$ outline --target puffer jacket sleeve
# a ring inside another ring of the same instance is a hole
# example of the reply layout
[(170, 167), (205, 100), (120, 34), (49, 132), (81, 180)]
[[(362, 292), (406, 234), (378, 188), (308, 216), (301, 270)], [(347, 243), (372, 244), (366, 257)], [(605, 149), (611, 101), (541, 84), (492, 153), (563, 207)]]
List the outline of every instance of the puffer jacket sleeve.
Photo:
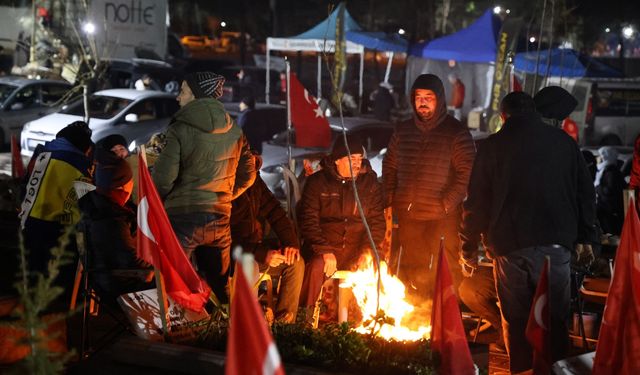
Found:
[(467, 194), (467, 189), (476, 151), (474, 142), (469, 131), (465, 129), (459, 132), (454, 141), (451, 160), (451, 167), (453, 170), (453, 179), (445, 193), (443, 199), (443, 204), (445, 211), (451, 211), (461, 204)]
[(177, 180), (180, 168), (180, 163), (181, 141), (176, 127), (172, 124), (169, 128), (166, 134), (166, 145), (154, 165), (154, 169), (152, 175), (153, 180), (160, 197), (163, 201), (174, 187), (176, 180)]
[(397, 184), (397, 156), (398, 140), (397, 129), (391, 137), (382, 165), (383, 190), (384, 198), (383, 202), (384, 207), (388, 207), (392, 205), (395, 191)]
[(322, 174), (319, 172), (310, 176), (305, 185), (302, 198), (300, 202), (302, 218), (301, 223), (301, 233), (305, 241), (305, 246), (309, 245), (314, 254), (320, 255), (330, 253), (334, 253), (334, 249), (328, 242), (323, 234), (320, 224), (320, 209), (321, 203), (320, 198), (322, 191)]
[(239, 160), (236, 171), (234, 187), (232, 199), (235, 199), (243, 193), (250, 187), (252, 186), (256, 179), (255, 159), (252, 153), (248, 142), (246, 138), (243, 134), (239, 141), (241, 144)]
[(300, 244), (297, 237), (293, 224), (287, 216), (286, 212), (282, 207), (280, 203), (270, 191), (262, 179), (257, 177), (253, 189), (261, 189), (260, 197), (259, 216), (267, 219), (271, 227), (275, 232), (282, 246), (300, 248)]

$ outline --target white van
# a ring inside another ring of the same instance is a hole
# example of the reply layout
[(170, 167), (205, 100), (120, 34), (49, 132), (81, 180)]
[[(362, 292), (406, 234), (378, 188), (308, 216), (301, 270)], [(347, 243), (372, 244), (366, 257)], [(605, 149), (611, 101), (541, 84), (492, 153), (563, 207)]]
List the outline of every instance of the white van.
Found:
[(632, 146), (635, 139), (640, 133), (640, 79), (611, 79), (591, 78), (571, 79), (563, 78), (561, 82), (559, 77), (550, 77), (547, 85), (556, 85), (564, 87), (577, 99), (578, 104), (575, 110), (570, 116), (579, 126), (579, 141), (581, 145), (589, 146), (618, 145)]

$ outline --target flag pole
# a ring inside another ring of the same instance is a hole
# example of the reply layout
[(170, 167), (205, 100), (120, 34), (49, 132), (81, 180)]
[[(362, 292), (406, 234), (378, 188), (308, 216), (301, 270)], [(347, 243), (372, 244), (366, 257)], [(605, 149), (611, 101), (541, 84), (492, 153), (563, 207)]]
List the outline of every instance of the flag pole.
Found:
[[(163, 333), (163, 337), (166, 338), (169, 332), (170, 325), (170, 321), (168, 317), (168, 305), (167, 296), (165, 288), (164, 280), (161, 273), (159, 269), (154, 265), (153, 267), (157, 293), (158, 299), (159, 309)], [(138, 150), (144, 162), (143, 166), (138, 165), (138, 168), (147, 168), (147, 161), (146, 154), (145, 145), (140, 145)], [(140, 180), (138, 183), (138, 189), (140, 189)], [(140, 192), (138, 192), (138, 197), (140, 197)]]
[(292, 133), (291, 135), (292, 127), (291, 111), (290, 90), (291, 85), (290, 82), (290, 62), (285, 58), (286, 75), (287, 93), (286, 99), (287, 107), (287, 153), (288, 167), (291, 171), (295, 172), (292, 160), (292, 148), (291, 141)]

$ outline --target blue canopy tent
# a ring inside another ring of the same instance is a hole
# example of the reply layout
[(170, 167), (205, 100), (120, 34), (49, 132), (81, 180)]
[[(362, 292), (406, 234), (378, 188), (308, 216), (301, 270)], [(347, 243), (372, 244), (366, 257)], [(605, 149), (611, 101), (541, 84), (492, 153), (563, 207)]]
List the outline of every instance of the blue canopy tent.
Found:
[[(321, 53), (325, 52), (330, 53), (335, 50), (336, 28), (337, 17), (341, 7), (346, 6), (342, 2), (327, 18), (315, 26), (303, 33), (287, 38), (267, 38), (266, 49), (266, 66), (268, 75), (270, 64), (270, 51), (274, 50), (285, 51), (312, 51), (318, 53), (317, 64), (317, 97), (321, 97), (321, 68), (322, 66)], [(360, 54), (360, 71), (359, 94), (362, 98), (364, 58), (364, 46), (354, 43), (347, 39), (346, 46), (346, 50), (347, 54)], [(356, 21), (352, 18), (347, 9), (344, 9), (344, 32), (354, 31), (358, 31), (362, 30)], [(266, 98), (269, 98), (270, 86), (267, 78), (266, 89)]]
[(459, 62), (486, 63), (494, 62), (496, 55), (496, 42), (499, 31), (501, 27), (501, 21), (499, 17), (493, 13), (493, 10), (489, 9), (479, 18), (466, 28), (452, 34), (426, 42), (417, 44), (411, 47), (410, 54), (414, 56), (430, 59), (441, 60), (455, 60)]
[(385, 51), (390, 53), (386, 68), (384, 82), (388, 82), (393, 58), (395, 53), (406, 53), (408, 49), (408, 41), (396, 33), (389, 34), (382, 32), (349, 31), (346, 36), (347, 40), (362, 45), (366, 48), (378, 51)]
[[(586, 55), (581, 54), (572, 49), (564, 49), (556, 48), (551, 50), (550, 57), (550, 63), (548, 64), (549, 50), (541, 50), (539, 55), (540, 57), (537, 74), (544, 76), (550, 76), (574, 78), (587, 77), (623, 77), (622, 73)], [(538, 55), (536, 51), (515, 54), (514, 67), (516, 71), (531, 74), (536, 74), (536, 63)], [(547, 74), (547, 64), (550, 68)]]
[[(465, 85), (466, 93), (463, 106), (463, 114), (480, 107), (485, 108), (489, 106), (491, 94), (491, 86), (496, 55), (497, 38), (501, 27), (501, 19), (493, 13), (493, 9), (488, 9), (475, 21), (466, 28), (452, 34), (426, 42), (416, 44), (410, 47), (407, 64), (406, 87), (408, 91), (413, 82), (420, 74), (429, 73), (439, 76), (443, 81), (446, 90), (452, 90), (446, 78), (449, 74), (454, 73)], [(448, 60), (455, 60), (455, 66), (450, 66)]]

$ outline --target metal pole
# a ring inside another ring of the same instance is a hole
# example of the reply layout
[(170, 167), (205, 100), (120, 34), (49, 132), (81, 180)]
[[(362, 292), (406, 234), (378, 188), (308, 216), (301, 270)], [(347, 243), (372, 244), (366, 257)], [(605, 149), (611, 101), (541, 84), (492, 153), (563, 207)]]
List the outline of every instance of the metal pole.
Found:
[(291, 136), (292, 127), (291, 112), (290, 89), (291, 85), (290, 84), (290, 64), (288, 60), (285, 60), (286, 73), (287, 81), (287, 94), (286, 98), (287, 108), (287, 132), (288, 130), (287, 139), (287, 153), (288, 167), (295, 173), (292, 163), (292, 155)]
[(32, 0), (32, 28), (30, 46), (30, 53), (29, 60), (30, 64), (35, 62), (36, 48), (36, 25), (37, 21), (36, 6), (36, 0)]
[(362, 112), (363, 94), (363, 81), (364, 61), (364, 49), (363, 49), (360, 55), (360, 59), (359, 84), (359, 112)]
[(548, 0), (544, 0), (541, 20), (540, 31), (538, 37), (538, 41), (536, 61), (536, 68), (534, 78), (533, 86), (530, 94), (533, 96), (537, 87), (537, 82), (539, 71), (540, 55), (541, 47), (542, 33), (544, 24), (547, 1)]
[(388, 82), (389, 81), (390, 71), (392, 66), (392, 62), (394, 57), (394, 52), (390, 52), (385, 73), (384, 82)]
[(551, 50), (553, 43), (553, 25), (555, 13), (554, 11), (555, 9), (555, 0), (551, 0), (551, 19), (549, 31), (549, 37), (548, 46), (549, 44), (547, 55), (547, 61), (545, 75), (545, 79), (543, 85), (546, 85), (548, 81), (548, 77), (550, 76), (551, 60)]
[(316, 97), (319, 99), (323, 98), (322, 97), (321, 93), (322, 93), (321, 85), (322, 81), (322, 71), (321, 73), (322, 66), (322, 56), (318, 52), (317, 57), (317, 93)]
[(265, 90), (265, 102), (270, 105), (270, 56), (269, 41), (267, 38), (266, 59), (266, 70), (265, 75), (266, 73)]

